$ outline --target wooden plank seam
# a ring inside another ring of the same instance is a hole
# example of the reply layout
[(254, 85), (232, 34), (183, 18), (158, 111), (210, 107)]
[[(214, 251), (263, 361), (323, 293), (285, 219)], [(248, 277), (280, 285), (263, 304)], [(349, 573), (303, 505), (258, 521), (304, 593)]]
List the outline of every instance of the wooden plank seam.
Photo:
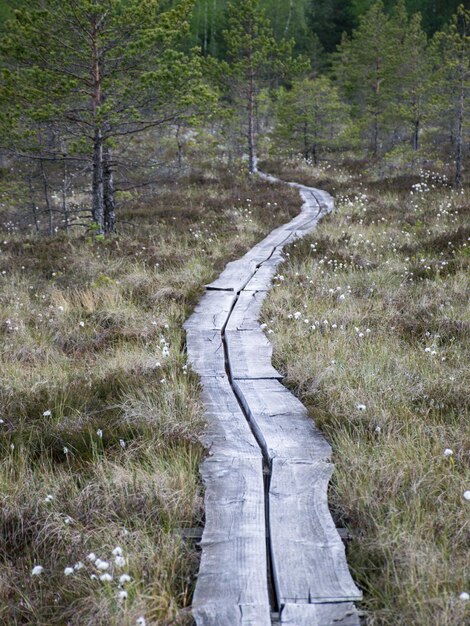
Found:
[[(327, 490), (332, 471), (330, 447), (307, 414), (305, 407), (279, 382), (283, 378), (271, 365), (272, 348), (258, 324), (261, 306), (277, 267), (282, 260), (281, 251), (285, 244), (312, 231), (321, 215), (333, 209), (333, 199), (325, 192), (294, 183), (304, 202), (299, 216), (274, 231), (238, 261), (231, 262), (214, 282), (206, 286), (206, 292), (186, 324), (188, 361), (201, 378), (207, 426), (203, 441), (209, 450), (209, 456), (201, 467), (205, 490), (206, 521), (201, 541), (202, 553), (192, 610), (197, 626), (270, 626), (272, 610), (280, 617), (276, 623), (304, 626), (359, 626), (358, 612), (352, 602), (362, 597), (349, 574), (343, 545), (328, 508)], [(261, 177), (273, 183), (277, 179), (260, 173)]]

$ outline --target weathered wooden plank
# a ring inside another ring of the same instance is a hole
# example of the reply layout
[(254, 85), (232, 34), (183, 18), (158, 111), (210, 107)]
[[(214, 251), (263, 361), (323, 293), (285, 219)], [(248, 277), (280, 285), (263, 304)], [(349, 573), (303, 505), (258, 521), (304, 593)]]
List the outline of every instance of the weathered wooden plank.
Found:
[(271, 626), (271, 622), (269, 618), (269, 611), (266, 606), (248, 605), (236, 605), (226, 606), (222, 600), (219, 604), (211, 605), (207, 605), (197, 608), (193, 608), (193, 615), (198, 626)]
[(194, 371), (201, 376), (225, 376), (225, 355), (220, 331), (214, 330), (202, 330), (188, 329), (186, 340), (188, 361)]
[(269, 291), (272, 285), (272, 281), (273, 277), (277, 272), (277, 265), (267, 265), (263, 264), (257, 271), (247, 284), (243, 290), (250, 291)]
[(323, 435), (315, 426), (313, 420), (309, 418), (305, 407), (285, 387), (275, 380), (236, 380), (234, 384), (238, 394), (249, 416), (251, 424), (257, 434), (258, 440), (263, 442), (265, 452), (270, 459), (279, 458), (314, 460), (328, 460), (331, 456), (331, 448)]
[(262, 453), (229, 383), (227, 378), (203, 378), (203, 384), (202, 399), (204, 404), (207, 426), (201, 438), (203, 443), (214, 457), (262, 458)]
[(286, 225), (287, 230), (290, 231), (296, 230), (301, 231), (306, 227), (315, 219), (315, 213), (309, 211), (305, 211), (293, 220)]
[(232, 377), (235, 379), (245, 379), (269, 378), (283, 379), (282, 375), (271, 365), (272, 353), (272, 346), (260, 328), (256, 330), (238, 331), (226, 331), (225, 335), (227, 344), (229, 365)]
[(274, 230), (264, 239), (255, 246), (245, 255), (245, 259), (252, 258), (250, 259), (258, 258), (268, 250), (269, 250), (269, 254), (259, 259), (259, 262), (266, 260), (272, 253), (275, 248), (283, 245), (289, 234), (288, 223), (287, 223)]
[(246, 291), (268, 291), (271, 287), (273, 277), (277, 272), (277, 267), (281, 264), (284, 259), (280, 251), (276, 249), (272, 256), (260, 266), (254, 275), (247, 284), (244, 289)]
[[(269, 603), (266, 574), (267, 560), (266, 554), (263, 470), (261, 459), (218, 459), (210, 458), (203, 463), (201, 470), (205, 487), (205, 500), (206, 522), (201, 543), (202, 549), (201, 563), (193, 600), (193, 608), (197, 623), (203, 625), (225, 623), (209, 621), (211, 607), (220, 607), (220, 614), (224, 613), (223, 607), (239, 607), (240, 617), (234, 624), (257, 624), (264, 626), (269, 624)], [(254, 623), (251, 616), (255, 615), (258, 621)], [(235, 616), (237, 611), (231, 611), (229, 615)]]
[(315, 206), (315, 202), (320, 209), (323, 214), (328, 213), (332, 211), (334, 207), (334, 199), (328, 192), (314, 188), (306, 188), (303, 190), (301, 190), (301, 195), (306, 203), (308, 203), (312, 206)]
[(240, 294), (237, 302), (231, 314), (226, 327), (226, 331), (245, 330), (257, 330), (260, 328), (259, 319), (263, 303), (267, 295), (267, 291), (259, 291), (243, 290)]
[(322, 603), (360, 600), (362, 595), (352, 578), (347, 565), (344, 546), (337, 531), (328, 507), (327, 494), (328, 485), (333, 469), (331, 464), (320, 461), (298, 461), (274, 459), (272, 463), (272, 470), (269, 494), (269, 520), (274, 578), (279, 603)]
[(352, 603), (348, 602), (342, 603), (314, 604), (286, 604), (282, 609), (280, 623), (284, 625), (297, 626), (360, 626), (360, 620), (358, 612)]
[(196, 306), (192, 315), (185, 321), (184, 326), (186, 330), (190, 329), (199, 330), (221, 330), (224, 326), (231, 312), (235, 298), (234, 292), (218, 291), (206, 291)]
[(206, 286), (208, 290), (225, 290), (237, 292), (241, 290), (247, 283), (256, 271), (257, 264), (255, 261), (241, 259), (227, 264), (224, 270), (215, 281)]

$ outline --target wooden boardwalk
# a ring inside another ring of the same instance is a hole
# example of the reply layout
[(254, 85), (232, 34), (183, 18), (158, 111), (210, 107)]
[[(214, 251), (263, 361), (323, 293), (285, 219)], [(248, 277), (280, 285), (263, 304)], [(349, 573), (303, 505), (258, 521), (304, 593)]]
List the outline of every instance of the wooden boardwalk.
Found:
[[(205, 489), (205, 526), (201, 540), (202, 556), (193, 602), (193, 615), (198, 626), (270, 626), (275, 623), (296, 626), (359, 626), (360, 619), (353, 603), (362, 597), (349, 572), (343, 545), (328, 508), (327, 489), (333, 469), (330, 446), (307, 414), (305, 407), (281, 384), (282, 376), (271, 364), (272, 349), (258, 322), (261, 307), (282, 256), (283, 246), (315, 229), (318, 219), (333, 209), (333, 199), (326, 192), (292, 183), (298, 189), (304, 202), (301, 213), (289, 223), (277, 228), (239, 260), (229, 263), (219, 277), (210, 284), (193, 314), (186, 322), (188, 362), (201, 377), (207, 427), (203, 439), (210, 453), (201, 468)], [(261, 174), (268, 182), (277, 183), (276, 179)]]

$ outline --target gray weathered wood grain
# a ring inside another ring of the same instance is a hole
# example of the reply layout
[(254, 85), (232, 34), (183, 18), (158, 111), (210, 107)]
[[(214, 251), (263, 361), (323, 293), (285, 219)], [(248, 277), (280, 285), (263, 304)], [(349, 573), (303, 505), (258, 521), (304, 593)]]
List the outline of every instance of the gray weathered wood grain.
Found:
[(188, 361), (195, 372), (201, 376), (225, 376), (225, 355), (220, 331), (214, 330), (196, 330), (191, 328), (187, 330), (187, 336), (186, 340)]
[(224, 270), (215, 281), (206, 286), (208, 290), (227, 290), (237, 292), (243, 288), (251, 278), (256, 270), (257, 265), (256, 261), (240, 259), (240, 260), (231, 262), (227, 264)]
[(267, 291), (252, 291), (245, 290), (241, 292), (235, 307), (234, 307), (227, 324), (226, 331), (245, 330), (257, 330), (260, 328), (259, 319), (263, 303), (267, 295)]
[(257, 330), (235, 331), (227, 330), (225, 334), (228, 351), (229, 362), (231, 374), (234, 379), (256, 378), (267, 379), (271, 378), (282, 379), (282, 375), (271, 365), (272, 353), (272, 346), (262, 331), (259, 327)]
[(306, 408), (285, 387), (275, 380), (236, 380), (235, 385), (259, 440), (263, 441), (265, 452), (270, 459), (278, 458), (289, 459), (322, 460), (330, 459), (331, 454), (331, 448), (323, 435), (315, 426), (313, 420), (308, 418)]
[(212, 455), (216, 458), (226, 457), (251, 458), (262, 459), (262, 453), (235, 396), (227, 378), (214, 378), (204, 379), (202, 398), (204, 405), (204, 410), (207, 426), (202, 436), (202, 442)]
[(277, 273), (277, 269), (284, 259), (280, 251), (276, 249), (271, 257), (261, 265), (253, 276), (244, 288), (245, 291), (267, 291), (271, 288), (273, 276)]
[(205, 488), (205, 500), (206, 522), (201, 543), (202, 549), (201, 564), (193, 600), (193, 611), (197, 624), (229, 624), (229, 621), (208, 621), (212, 613), (212, 607), (222, 615), (230, 608), (227, 619), (238, 615), (237, 611), (232, 611), (230, 607), (238, 607), (240, 615), (233, 624), (258, 624), (262, 626), (270, 626), (266, 566), (265, 518), (264, 499), (263, 468), (261, 459), (220, 459), (210, 458), (204, 462), (201, 469)]
[(273, 277), (277, 272), (277, 265), (267, 265), (263, 264), (249, 281), (245, 287), (245, 290), (250, 291), (268, 291), (271, 289)]
[[(201, 541), (202, 559), (193, 604), (193, 613), (197, 626), (267, 626), (271, 623), (267, 583), (266, 533), (269, 528), (273, 575), (281, 613), (281, 623), (299, 626), (358, 626), (359, 619), (352, 601), (362, 597), (348, 571), (343, 545), (328, 509), (327, 489), (333, 465), (325, 462), (331, 455), (330, 446), (309, 418), (305, 407), (275, 379), (283, 378), (271, 365), (272, 347), (258, 325), (262, 302), (282, 259), (282, 246), (314, 230), (319, 216), (332, 210), (333, 202), (329, 194), (294, 183), (304, 201), (301, 214), (290, 222), (276, 229), (238, 261), (230, 263), (212, 284), (186, 325), (189, 363), (202, 376), (203, 396), (207, 426), (202, 438), (211, 456), (203, 463), (201, 471), (206, 488), (205, 497), (206, 523)], [(271, 480), (269, 490), (269, 520), (265, 520), (265, 499), (262, 452), (271, 462)], [(225, 371), (226, 358), (237, 399)]]
[(222, 600), (217, 604), (207, 605), (193, 608), (193, 615), (198, 625), (209, 626), (271, 626), (269, 608), (264, 605), (241, 605), (226, 605)]
[(185, 321), (184, 326), (186, 330), (192, 329), (197, 330), (221, 330), (229, 318), (235, 299), (235, 295), (233, 292), (219, 291), (215, 290), (213, 291), (206, 291), (197, 305), (192, 315)]
[(360, 619), (357, 611), (353, 604), (348, 601), (343, 603), (313, 604), (287, 604), (282, 608), (280, 624), (292, 626), (360, 626)]
[(322, 603), (360, 600), (362, 595), (352, 578), (347, 565), (344, 546), (337, 531), (328, 507), (327, 490), (333, 468), (331, 464), (320, 461), (300, 461), (273, 459), (269, 495), (269, 519), (274, 577), (279, 603)]

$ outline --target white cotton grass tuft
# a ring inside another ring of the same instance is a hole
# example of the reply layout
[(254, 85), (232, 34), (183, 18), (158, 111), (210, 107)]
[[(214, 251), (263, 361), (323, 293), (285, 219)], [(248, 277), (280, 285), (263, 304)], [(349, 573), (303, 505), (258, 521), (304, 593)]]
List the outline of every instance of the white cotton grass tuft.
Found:
[(119, 579), (119, 583), (122, 585), (128, 583), (132, 580), (130, 575), (125, 573), (126, 574), (122, 574)]
[(463, 498), (467, 501), (470, 501), (470, 490), (466, 490), (463, 494)]
[(105, 573), (101, 575), (99, 577), (102, 582), (111, 582), (113, 579), (112, 575), (108, 573)]
[(69, 576), (74, 573), (74, 568), (72, 567), (66, 567), (64, 570), (64, 574), (65, 576)]
[(74, 566), (74, 570), (77, 571), (78, 571), (84, 568), (84, 565), (82, 561), (78, 561)]
[(32, 577), (33, 576), (37, 576), (41, 575), (44, 571), (44, 567), (40, 565), (35, 565), (37, 566), (34, 566), (31, 572)]
[(52, 502), (54, 498), (53, 495), (49, 494), (48, 493), (44, 499), (44, 502), (47, 503), (48, 503)]
[(453, 454), (453, 450), (449, 448), (446, 448), (444, 451), (444, 456), (447, 457), (447, 458), (452, 456)]
[(470, 594), (466, 592), (462, 592), (459, 596), (460, 600), (466, 602), (470, 600)]
[(44, 417), (48, 417), (51, 416), (52, 413), (50, 409), (49, 409), (45, 411), (44, 410), (43, 415)]
[(146, 621), (144, 616), (141, 616), (137, 618), (136, 622), (136, 626), (146, 626)]
[(117, 546), (112, 550), (112, 555), (115, 556), (121, 556), (123, 555), (123, 551), (121, 547)]
[(118, 598), (121, 602), (122, 601), (126, 600), (128, 596), (128, 592), (124, 590), (120, 590), (118, 593)]
[(117, 567), (124, 567), (126, 563), (125, 557), (117, 555), (119, 556), (116, 556), (114, 561)]
[(367, 407), (365, 406), (367, 405), (361, 404), (357, 404), (356, 407), (357, 410), (361, 411), (365, 411)]
[(97, 559), (97, 557), (95, 553), (92, 552), (88, 554), (86, 558), (87, 558), (87, 560), (93, 563), (95, 563)]
[(108, 569), (109, 568), (109, 564), (107, 561), (99, 559), (96, 559), (94, 563), (98, 570), (104, 571)]

